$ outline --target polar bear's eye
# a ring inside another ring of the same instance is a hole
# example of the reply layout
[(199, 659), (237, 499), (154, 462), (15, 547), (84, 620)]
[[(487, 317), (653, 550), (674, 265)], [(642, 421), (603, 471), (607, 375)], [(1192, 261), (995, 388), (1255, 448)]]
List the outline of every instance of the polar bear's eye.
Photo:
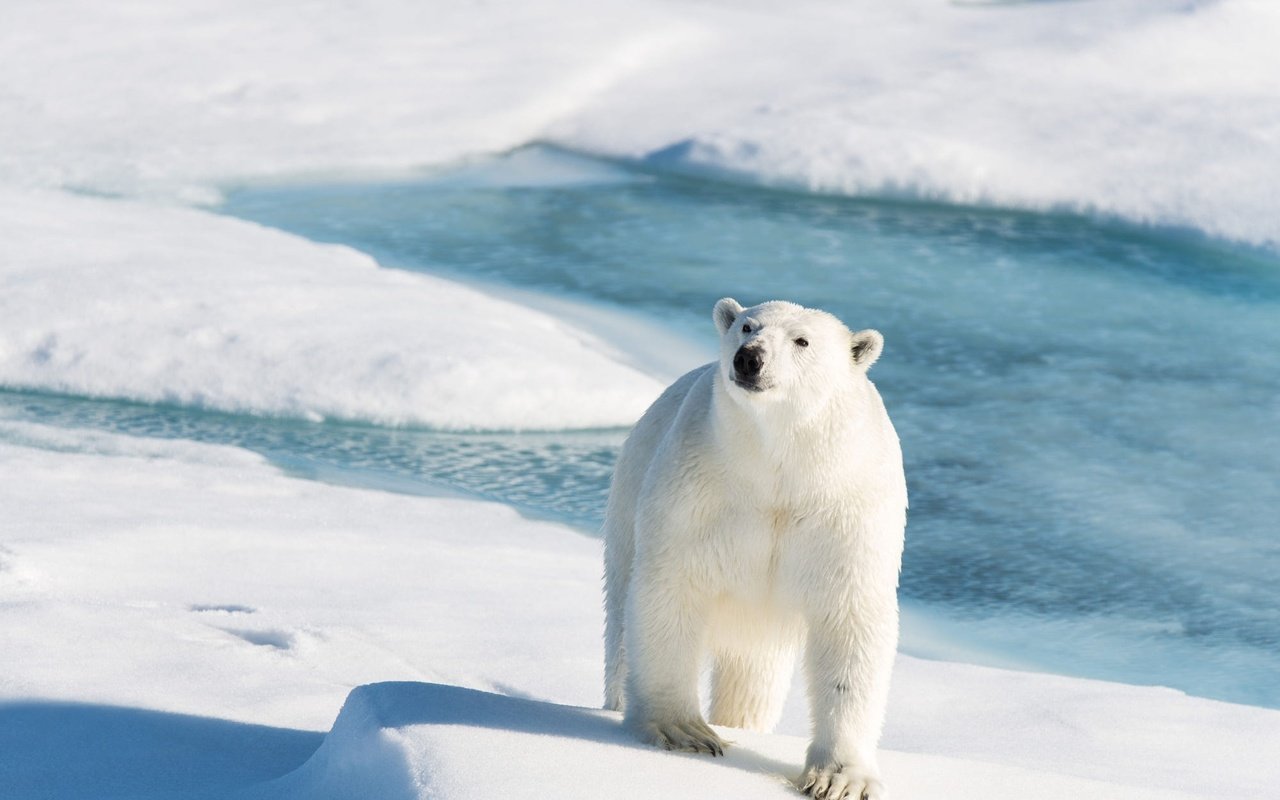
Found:
[(742, 327), (742, 332), (746, 333), (750, 333), (751, 331), (751, 326), (748, 324), (744, 324)]
[(800, 347), (806, 347), (810, 344), (807, 339), (803, 337), (799, 337), (794, 340), (795, 344)]

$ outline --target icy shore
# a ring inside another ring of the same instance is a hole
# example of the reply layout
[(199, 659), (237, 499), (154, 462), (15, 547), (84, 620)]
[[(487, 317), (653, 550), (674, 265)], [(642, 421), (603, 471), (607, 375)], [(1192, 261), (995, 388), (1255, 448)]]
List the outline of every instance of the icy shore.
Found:
[(256, 3), (245, 0), (164, 4), (41, 3), (7, 2), (0, 33), (0, 182), (212, 203), (225, 181), (319, 173), (376, 173), (411, 169), (542, 140), (651, 163), (662, 168), (713, 173), (813, 190), (1115, 215), (1136, 222), (1181, 226), (1258, 244), (1280, 243), (1276, 141), (1280, 112), (1273, 76), (1280, 73), (1280, 8), (1261, 0), (1115, 0), (1099, 3), (804, 0), (780, 10), (763, 3), (546, 0), (466, 6), (393, 0), (357, 6), (325, 2)]
[(663, 387), (658, 380), (626, 365), (611, 345), (550, 315), (427, 275), (382, 269), (370, 257), (345, 247), (323, 245), (259, 226), (193, 210), (71, 196), (56, 192), (17, 192), (0, 189), (0, 227), (7, 246), (0, 263), (0, 386), (316, 420), (330, 418), (452, 429), (537, 429), (625, 425), (636, 419)]
[[(247, 181), (400, 174), (543, 140), (673, 170), (817, 191), (1083, 212), (1197, 230), (1262, 245), (1280, 242), (1275, 146), (1280, 110), (1269, 76), (1280, 72), (1277, 8), (1251, 0), (1077, 3), (804, 2), (784, 15), (750, 4), (552, 0), (528, 4), (463, 7), (383, 0), (370, 9), (327, 4), (235, 2), (180, 5), (10, 2), (0, 22), (1, 287), (8, 301), (0, 320), (0, 385), (275, 413), (468, 428), (555, 427), (626, 424), (656, 387), (618, 367), (582, 332), (429, 280), (341, 273), (355, 308), (290, 282), (306, 264), (359, 266), (356, 254), (305, 246), (193, 211), (184, 215), (149, 205), (58, 197), (71, 191), (160, 203), (216, 205), (225, 186)], [(113, 346), (88, 354), (62, 322), (80, 312), (89, 316), (77, 335), (99, 339), (119, 318), (131, 316), (138, 354)], [(246, 314), (272, 315), (285, 307), (314, 309), (300, 321), (308, 336), (290, 347)], [(441, 339), (422, 320), (452, 323), (465, 316), (485, 328), (471, 337)], [(513, 337), (528, 328), (556, 330), (545, 354), (528, 354)], [(495, 366), (522, 390), (492, 394)], [(49, 325), (14, 322), (18, 314), (44, 314), (55, 294)], [(378, 347), (394, 339), (414, 350), (409, 362)], [(58, 268), (59, 276), (27, 279), (35, 265)], [(176, 368), (169, 383), (155, 378), (159, 365)], [(548, 377), (545, 393), (521, 372)], [(246, 303), (235, 320), (226, 301)], [(225, 366), (196, 367), (208, 355)], [(249, 299), (265, 279), (275, 287)]]

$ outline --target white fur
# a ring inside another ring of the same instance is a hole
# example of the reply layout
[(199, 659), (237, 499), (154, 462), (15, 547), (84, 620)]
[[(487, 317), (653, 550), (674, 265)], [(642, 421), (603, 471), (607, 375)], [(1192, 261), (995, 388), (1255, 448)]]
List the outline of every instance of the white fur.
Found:
[[(606, 514), (606, 707), (625, 711), (626, 722), (643, 740), (672, 749), (720, 753), (724, 744), (703, 718), (697, 690), (703, 662), (712, 663), (711, 723), (766, 730), (775, 724), (789, 688), (794, 655), (804, 650), (814, 733), (799, 787), (816, 797), (883, 798), (876, 757), (898, 634), (897, 584), (908, 501), (898, 438), (866, 371), (879, 355), (883, 339), (875, 330), (852, 333), (832, 315), (778, 300), (746, 309), (728, 297), (718, 302), (712, 315), (721, 334), (721, 361), (695, 369), (671, 385), (637, 423), (619, 456)], [(734, 355), (744, 343), (763, 350), (762, 391), (749, 391), (735, 383)]]

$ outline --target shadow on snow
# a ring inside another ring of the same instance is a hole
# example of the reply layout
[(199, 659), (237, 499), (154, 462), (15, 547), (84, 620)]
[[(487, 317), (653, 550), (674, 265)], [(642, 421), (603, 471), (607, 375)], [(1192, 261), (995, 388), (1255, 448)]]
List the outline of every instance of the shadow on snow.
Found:
[(39, 701), (0, 703), (0, 796), (27, 799), (70, 800), (169, 795), (193, 798), (223, 795), (288, 773), (306, 761), (323, 741), (323, 734), (179, 714), (103, 705)]

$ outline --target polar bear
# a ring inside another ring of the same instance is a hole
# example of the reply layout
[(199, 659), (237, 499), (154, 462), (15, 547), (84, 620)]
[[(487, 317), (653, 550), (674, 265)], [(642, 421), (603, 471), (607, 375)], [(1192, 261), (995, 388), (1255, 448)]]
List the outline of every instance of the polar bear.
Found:
[(711, 662), (709, 720), (718, 725), (767, 730), (776, 723), (789, 689), (794, 656), (804, 651), (813, 733), (798, 787), (816, 798), (884, 798), (876, 757), (898, 637), (897, 585), (904, 539), (907, 497), (899, 440), (867, 371), (881, 353), (884, 338), (875, 330), (852, 332), (831, 314), (778, 300), (747, 308), (726, 297), (714, 306), (713, 319), (721, 337), (720, 359), (683, 375), (659, 397), (632, 429), (616, 465), (604, 522), (606, 613), (606, 708), (624, 711), (625, 724), (642, 740), (669, 749), (722, 754), (725, 743), (703, 718), (697, 690), (704, 659)]

